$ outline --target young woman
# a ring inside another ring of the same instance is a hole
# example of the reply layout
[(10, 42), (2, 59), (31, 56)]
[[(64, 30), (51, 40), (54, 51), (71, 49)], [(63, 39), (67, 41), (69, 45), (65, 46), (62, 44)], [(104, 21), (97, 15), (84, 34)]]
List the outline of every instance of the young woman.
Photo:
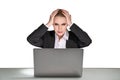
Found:
[[(28, 42), (35, 46), (45, 48), (82, 48), (88, 46), (92, 41), (86, 32), (84, 31), (78, 26), (74, 23), (72, 23), (71, 18), (71, 16), (68, 11), (67, 11), (63, 9), (58, 9), (54, 11), (53, 11), (47, 24), (42, 24), (34, 31), (27, 37)], [(48, 31), (48, 29), (52, 24), (54, 28), (54, 30), (52, 31)], [(67, 30), (67, 27), (69, 27), (70, 31)]]

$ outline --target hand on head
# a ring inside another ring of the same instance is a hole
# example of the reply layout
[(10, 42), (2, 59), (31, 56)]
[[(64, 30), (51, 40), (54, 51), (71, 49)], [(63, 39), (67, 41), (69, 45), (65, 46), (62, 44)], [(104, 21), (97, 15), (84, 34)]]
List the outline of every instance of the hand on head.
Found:
[(70, 26), (72, 23), (71, 18), (71, 14), (70, 16), (69, 12), (63, 9), (62, 8), (62, 12), (65, 16), (67, 20), (68, 25)]
[(66, 18), (67, 20), (67, 24), (70, 26), (72, 24), (71, 20), (71, 16), (68, 11), (67, 11), (63, 9), (57, 9), (53, 11), (50, 16), (48, 23), (45, 25), (50, 26), (54, 23), (53, 22), (54, 18), (58, 12), (60, 10), (61, 10), (63, 14)]
[(53, 24), (53, 20), (55, 16), (58, 12), (59, 9), (57, 9), (51, 13), (49, 20), (47, 24), (47, 26), (51, 26)]

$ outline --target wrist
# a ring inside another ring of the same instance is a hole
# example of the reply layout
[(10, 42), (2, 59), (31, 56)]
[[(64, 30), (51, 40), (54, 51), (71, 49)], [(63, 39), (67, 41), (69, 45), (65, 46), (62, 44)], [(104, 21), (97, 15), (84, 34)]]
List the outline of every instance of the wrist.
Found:
[(72, 25), (72, 22), (71, 22), (67, 25), (70, 26)]
[(49, 27), (52, 25), (49, 23), (46, 24), (48, 28)]

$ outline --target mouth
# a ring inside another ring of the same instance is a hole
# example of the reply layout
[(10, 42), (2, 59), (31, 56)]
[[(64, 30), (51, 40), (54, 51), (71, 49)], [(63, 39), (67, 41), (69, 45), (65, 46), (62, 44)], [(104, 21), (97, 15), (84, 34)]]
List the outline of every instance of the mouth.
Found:
[(63, 31), (58, 31), (59, 34), (63, 33), (61, 32)]

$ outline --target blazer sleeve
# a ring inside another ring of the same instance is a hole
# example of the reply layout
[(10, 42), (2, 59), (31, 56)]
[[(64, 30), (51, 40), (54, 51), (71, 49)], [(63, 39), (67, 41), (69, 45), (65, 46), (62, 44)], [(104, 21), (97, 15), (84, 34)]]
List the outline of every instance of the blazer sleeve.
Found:
[(38, 47), (42, 47), (43, 45), (43, 38), (42, 38), (45, 33), (46, 33), (48, 28), (43, 24), (41, 24), (38, 28), (31, 33), (27, 38), (27, 41), (31, 44)]
[(91, 39), (85, 31), (84, 31), (78, 26), (77, 26), (74, 22), (70, 28), (71, 32), (73, 32), (76, 36), (78, 39), (78, 41), (77, 41), (80, 48), (88, 46), (92, 43), (92, 40)]

